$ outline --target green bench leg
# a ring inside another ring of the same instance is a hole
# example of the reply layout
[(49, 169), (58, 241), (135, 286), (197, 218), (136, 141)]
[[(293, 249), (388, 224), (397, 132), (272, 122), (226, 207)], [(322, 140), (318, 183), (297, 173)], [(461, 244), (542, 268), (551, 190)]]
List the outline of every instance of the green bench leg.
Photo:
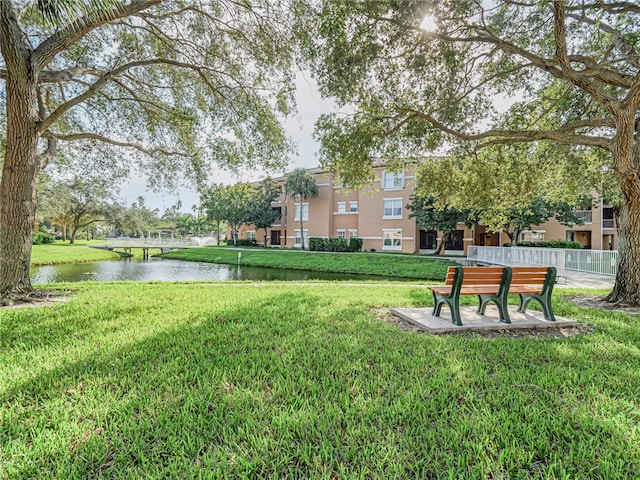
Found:
[(542, 289), (539, 294), (519, 294), (520, 302), (518, 312), (524, 313), (525, 312), (530, 301), (535, 300), (541, 304), (545, 320), (550, 321), (556, 321), (556, 320), (552, 307), (552, 292), (557, 276), (557, 269), (554, 267), (549, 267), (545, 279)]
[(447, 297), (440, 295), (435, 292), (431, 292), (433, 293), (434, 303), (433, 316), (440, 317), (442, 307), (445, 303), (449, 308), (451, 312), (452, 323), (458, 326), (462, 326), (461, 317), (459, 307), (459, 297)]
[(520, 300), (520, 304), (518, 310), (518, 312), (524, 313), (526, 310), (531, 300), (536, 300), (541, 305), (545, 320), (550, 321), (556, 321), (556, 319), (552, 309), (551, 299), (545, 295), (539, 294), (519, 294)]
[(477, 313), (483, 315), (484, 315), (488, 304), (492, 302), (495, 303), (498, 309), (500, 321), (504, 323), (511, 324), (511, 322), (508, 311), (508, 291), (512, 276), (511, 268), (505, 267), (502, 276), (500, 285), (497, 294), (493, 295), (478, 295), (479, 303)]
[(504, 323), (511, 324), (510, 317), (508, 312), (507, 299), (501, 299), (499, 295), (478, 295), (479, 303), (477, 313), (481, 315), (485, 315), (486, 308), (489, 303), (494, 302), (498, 309), (500, 321)]

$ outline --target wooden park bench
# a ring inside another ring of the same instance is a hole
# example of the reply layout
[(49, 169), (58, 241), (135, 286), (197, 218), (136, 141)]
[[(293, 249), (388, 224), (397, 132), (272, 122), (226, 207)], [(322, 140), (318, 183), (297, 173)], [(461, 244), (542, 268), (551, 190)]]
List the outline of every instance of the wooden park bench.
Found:
[(531, 300), (536, 300), (541, 304), (545, 320), (556, 321), (552, 308), (551, 297), (557, 274), (555, 267), (449, 267), (446, 280), (444, 286), (427, 286), (433, 292), (434, 302), (433, 316), (439, 316), (443, 305), (447, 304), (451, 310), (452, 322), (457, 325), (462, 326), (459, 308), (460, 295), (477, 295), (479, 300), (478, 313), (484, 314), (488, 303), (495, 303), (499, 312), (500, 322), (511, 323), (508, 311), (508, 294), (518, 294), (520, 299), (518, 312), (525, 312), (527, 307)]
[[(443, 305), (448, 305), (451, 312), (452, 321), (455, 325), (462, 326), (459, 305), (461, 295), (477, 295), (480, 299), (483, 311), (487, 304), (492, 302), (497, 305), (501, 321), (510, 323), (508, 312), (506, 307), (511, 276), (511, 270), (507, 267), (459, 267), (449, 267), (444, 286), (427, 286), (433, 293), (434, 303), (433, 316), (439, 316)], [(480, 306), (478, 312), (480, 313)]]

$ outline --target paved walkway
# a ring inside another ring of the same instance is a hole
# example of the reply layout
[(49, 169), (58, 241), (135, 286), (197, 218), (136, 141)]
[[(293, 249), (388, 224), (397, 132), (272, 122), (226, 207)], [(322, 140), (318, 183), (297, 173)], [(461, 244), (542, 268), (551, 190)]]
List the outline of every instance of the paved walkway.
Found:
[(610, 276), (569, 271), (565, 271), (565, 274), (561, 277), (559, 277), (555, 288), (577, 288), (600, 289), (610, 289), (614, 287), (615, 277)]
[(491, 331), (536, 330), (571, 328), (576, 328), (580, 326), (576, 321), (561, 317), (557, 317), (555, 322), (545, 320), (542, 312), (531, 309), (524, 313), (518, 312), (515, 305), (508, 307), (509, 313), (512, 323), (508, 324), (499, 321), (498, 309), (492, 305), (488, 305), (485, 316), (478, 314), (476, 306), (462, 306), (460, 309), (463, 325), (459, 326), (452, 324), (450, 310), (444, 307), (439, 318), (432, 314), (432, 307), (414, 308), (397, 308), (390, 310), (393, 314), (432, 333), (439, 334), (466, 331), (478, 331), (482, 332)]

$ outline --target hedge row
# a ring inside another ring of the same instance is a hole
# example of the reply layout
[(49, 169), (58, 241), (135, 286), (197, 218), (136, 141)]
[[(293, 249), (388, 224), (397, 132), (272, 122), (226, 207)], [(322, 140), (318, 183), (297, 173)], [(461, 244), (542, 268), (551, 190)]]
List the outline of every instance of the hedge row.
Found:
[[(235, 245), (236, 246), (256, 246), (258, 242), (254, 239), (237, 239)], [(232, 245), (232, 241), (228, 241), (226, 245)]]
[[(524, 241), (520, 242), (515, 246), (524, 247), (537, 247), (550, 248), (573, 249), (581, 249), (584, 247), (578, 242), (573, 241), (557, 240), (553, 240), (551, 241)], [(510, 242), (503, 245), (507, 247), (511, 246)]]
[(311, 237), (309, 241), (309, 250), (312, 251), (339, 252), (357, 252), (362, 250), (363, 240), (359, 238), (351, 238), (348, 240), (344, 238), (329, 238)]

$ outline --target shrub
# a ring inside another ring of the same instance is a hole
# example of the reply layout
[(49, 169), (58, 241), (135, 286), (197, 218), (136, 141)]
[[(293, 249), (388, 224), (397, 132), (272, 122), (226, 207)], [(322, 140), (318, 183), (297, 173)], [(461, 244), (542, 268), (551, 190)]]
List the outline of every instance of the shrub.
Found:
[(312, 251), (322, 251), (323, 247), (323, 239), (319, 237), (311, 237), (309, 241), (309, 250)]
[(349, 250), (353, 252), (358, 252), (362, 250), (363, 242), (364, 241), (360, 238), (355, 238), (355, 237), (349, 239)]
[(258, 244), (257, 243), (255, 239), (238, 239), (236, 242), (236, 246), (255, 246)]
[(32, 238), (32, 244), (36, 245), (47, 244), (51, 244), (55, 242), (55, 238), (54, 236), (42, 231), (37, 232), (33, 233)]
[(351, 252), (360, 251), (362, 247), (362, 239), (356, 238), (352, 238), (348, 240), (344, 238), (331, 238), (311, 237), (309, 241), (309, 250), (312, 251), (337, 252)]
[[(518, 243), (517, 246), (522, 247), (530, 247), (551, 248), (574, 249), (583, 249), (582, 245), (578, 242), (573, 241), (557, 240), (553, 240), (549, 241), (537, 241), (533, 242), (529, 241), (523, 241)], [(509, 243), (505, 243), (504, 246), (509, 247), (512, 245)]]

